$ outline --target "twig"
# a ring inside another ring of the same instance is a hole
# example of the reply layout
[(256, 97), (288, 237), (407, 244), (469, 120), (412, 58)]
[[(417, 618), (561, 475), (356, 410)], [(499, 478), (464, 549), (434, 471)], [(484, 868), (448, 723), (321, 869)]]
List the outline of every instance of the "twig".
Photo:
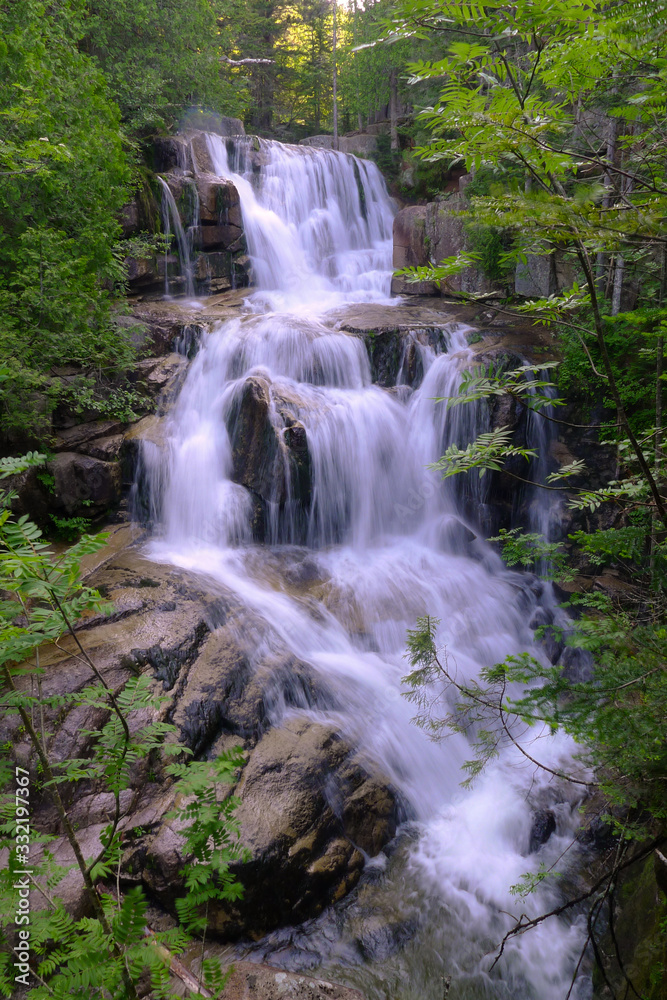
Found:
[(500, 944), (498, 952), (491, 966), (489, 972), (493, 969), (502, 956), (506, 944), (511, 938), (536, 926), (552, 916), (558, 916), (589, 899), (613, 876), (649, 855), (652, 851), (664, 841), (664, 837), (658, 837), (645, 847), (637, 852), (629, 859), (620, 863), (615, 863), (612, 872), (607, 872), (596, 881), (590, 889), (578, 896), (568, 900), (546, 913), (534, 918), (528, 918), (523, 913), (518, 920), (517, 924), (506, 933)]

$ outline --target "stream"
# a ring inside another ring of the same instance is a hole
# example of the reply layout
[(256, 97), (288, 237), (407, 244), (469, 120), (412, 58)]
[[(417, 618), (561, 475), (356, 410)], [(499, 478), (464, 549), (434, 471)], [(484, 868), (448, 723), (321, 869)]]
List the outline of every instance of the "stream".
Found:
[[(364, 341), (340, 329), (340, 309), (369, 301), (391, 310), (397, 300), (389, 297), (393, 206), (375, 164), (345, 154), (260, 140), (259, 156), (250, 157), (248, 140), (225, 140), (211, 134), (207, 145), (218, 176), (231, 178), (239, 190), (255, 286), (242, 315), (205, 334), (168, 421), (168, 447), (143, 446), (156, 530), (150, 557), (204, 574), (232, 592), (254, 613), (257, 629), (242, 638), (250, 663), (273, 648), (287, 649), (321, 677), (326, 703), (314, 704), (296, 690), (272, 710), (274, 726), (294, 712), (334, 725), (382, 769), (403, 797), (405, 820), (389, 850), (368, 861), (360, 883), (348, 897), (304, 925), (274, 932), (257, 944), (243, 946), (250, 957), (358, 986), (370, 1000), (510, 1000), (565, 1000), (586, 932), (578, 919), (551, 918), (506, 944), (501, 961), (491, 968), (502, 937), (521, 913), (534, 917), (552, 908), (577, 876), (577, 849), (570, 846), (578, 824), (576, 793), (533, 765), (511, 743), (468, 790), (462, 787), (462, 765), (474, 755), (469, 739), (459, 732), (435, 743), (411, 721), (416, 709), (404, 697), (406, 632), (421, 614), (439, 618), (438, 642), (459, 682), (476, 678), (482, 668), (526, 650), (543, 659), (529, 624), (536, 609), (553, 598), (533, 576), (509, 572), (480, 534), (481, 512), (493, 499), (477, 476), (467, 489), (427, 469), (451, 443), (464, 445), (487, 427), (487, 409), (434, 402), (457, 393), (461, 369), (470, 363), (469, 328), (452, 322), (437, 343), (408, 333), (424, 378), (410, 386), (401, 364), (395, 388), (374, 386)], [(253, 541), (258, 497), (234, 480), (234, 434), (248, 378), (257, 393), (268, 395), (270, 420), (282, 444), (259, 471), (271, 493), (263, 508), (263, 542)], [(552, 768), (565, 765), (574, 748), (565, 737), (533, 731), (521, 735), (532, 755)], [(511, 887), (542, 863), (562, 872), (525, 898), (511, 893)], [(549, 809), (556, 828), (543, 845), (535, 842), (535, 817)], [(548, 514), (536, 496), (531, 506), (533, 524), (547, 524)], [(581, 975), (571, 996), (588, 997), (588, 978)], [(302, 570), (297, 587), (292, 570), (295, 558)]]

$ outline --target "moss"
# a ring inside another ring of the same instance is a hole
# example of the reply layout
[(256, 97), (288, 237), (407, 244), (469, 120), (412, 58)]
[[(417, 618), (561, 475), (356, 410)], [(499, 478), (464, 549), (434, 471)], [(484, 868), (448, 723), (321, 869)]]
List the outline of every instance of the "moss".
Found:
[[(642, 864), (632, 868), (622, 881), (616, 894), (613, 927), (624, 969), (642, 1000), (667, 1000), (667, 899), (657, 886), (654, 870), (654, 861), (652, 853)], [(608, 928), (599, 944), (605, 963), (605, 972), (617, 995), (624, 996), (627, 982), (619, 965), (611, 933)], [(609, 993), (598, 968), (594, 977), (595, 997), (606, 1000)]]

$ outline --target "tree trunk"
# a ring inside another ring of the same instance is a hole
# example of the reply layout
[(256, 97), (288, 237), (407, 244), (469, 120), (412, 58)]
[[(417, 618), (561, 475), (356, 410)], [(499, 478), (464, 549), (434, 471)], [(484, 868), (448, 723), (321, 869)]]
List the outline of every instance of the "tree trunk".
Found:
[(613, 316), (617, 315), (621, 309), (621, 300), (625, 262), (623, 256), (618, 254), (615, 260), (614, 279), (612, 301), (612, 309), (611, 311)]
[(398, 130), (397, 126), (398, 108), (397, 73), (397, 69), (392, 69), (390, 75), (390, 124), (391, 150), (399, 150), (399, 145)]
[[(616, 154), (618, 130), (618, 119), (612, 118), (609, 123), (609, 131), (607, 139), (606, 158), (607, 163), (613, 164)], [(598, 252), (596, 260), (596, 281), (598, 292), (603, 295), (605, 291), (605, 275), (607, 264), (607, 255), (603, 252)], [(609, 171), (605, 171), (604, 179), (605, 193), (602, 203), (604, 208), (609, 208), (612, 201), (613, 180)], [(612, 92), (616, 93), (616, 87)]]

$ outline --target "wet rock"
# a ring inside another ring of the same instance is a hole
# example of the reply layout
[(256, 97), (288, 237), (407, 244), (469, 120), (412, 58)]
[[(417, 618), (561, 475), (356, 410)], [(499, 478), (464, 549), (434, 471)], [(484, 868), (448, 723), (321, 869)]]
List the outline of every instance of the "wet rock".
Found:
[(363, 995), (354, 989), (297, 974), (286, 972), (269, 966), (246, 962), (234, 962), (232, 973), (225, 986), (224, 992), (225, 1000), (364, 1000)]
[(181, 387), (186, 375), (188, 363), (186, 358), (175, 352), (161, 358), (150, 358), (135, 364), (132, 375), (137, 387), (151, 402), (158, 412), (165, 412), (174, 401)]
[(206, 136), (203, 132), (195, 131), (190, 136), (190, 142), (189, 147), (192, 160), (195, 166), (194, 172), (197, 174), (202, 173), (215, 176), (213, 161), (210, 154), (207, 142)]
[(202, 225), (201, 232), (201, 244), (204, 251), (218, 249), (227, 250), (234, 245), (238, 244), (243, 236), (243, 230), (238, 226), (231, 224)]
[(515, 432), (525, 412), (525, 407), (514, 397), (505, 394), (498, 397), (494, 397), (490, 404), (490, 423), (491, 429), (496, 429), (505, 428)]
[(561, 676), (570, 683), (588, 683), (594, 679), (594, 662), (592, 654), (587, 650), (571, 646), (566, 646), (558, 663), (562, 666)]
[(284, 430), (284, 438), (290, 465), (290, 485), (292, 497), (306, 508), (310, 505), (312, 484), (312, 470), (306, 430), (301, 422), (295, 421)]
[(155, 137), (152, 141), (153, 165), (156, 172), (161, 173), (176, 169), (194, 171), (194, 167), (188, 138), (181, 135)]
[(196, 183), (199, 199), (200, 219), (202, 223), (224, 224), (242, 228), (242, 218), (239, 194), (234, 184), (229, 180), (220, 179), (216, 174), (201, 173), (196, 176)]
[(355, 756), (351, 746), (330, 727), (295, 718), (279, 729), (272, 729), (260, 740), (245, 767), (237, 791), (242, 801), (237, 814), (241, 824), (241, 838), (252, 854), (251, 861), (237, 866), (238, 875), (246, 887), (243, 902), (214, 915), (215, 930), (229, 934), (240, 933), (251, 924), (255, 933), (317, 915), (327, 904), (341, 898), (357, 883), (363, 866), (363, 851), (375, 853), (394, 836), (398, 818), (397, 798), (382, 777), (371, 773)]
[(210, 292), (224, 291), (232, 287), (232, 255), (228, 252), (200, 253), (196, 259), (194, 273), (196, 280), (207, 287)]
[[(279, 729), (270, 729), (252, 751), (234, 793), (242, 800), (236, 814), (241, 826), (241, 840), (250, 852), (250, 859), (232, 865), (245, 889), (243, 900), (209, 906), (210, 929), (228, 939), (250, 933), (257, 936), (273, 928), (298, 922), (320, 913), (325, 906), (343, 897), (358, 882), (364, 862), (363, 850), (377, 852), (395, 834), (399, 810), (396, 796), (384, 779), (358, 760), (350, 745), (331, 728), (294, 717)], [(183, 845), (174, 823), (160, 821), (150, 806), (137, 813), (132, 821), (143, 828), (153, 826), (149, 834), (141, 834), (126, 856), (125, 862), (161, 902), (172, 910), (179, 892)]]
[[(286, 707), (333, 706), (332, 698), (307, 666), (278, 651), (267, 653), (260, 643), (256, 655), (239, 645), (239, 636), (253, 635), (253, 622), (234, 596), (178, 569), (149, 562), (131, 551), (124, 551), (89, 579), (114, 603), (114, 614), (88, 620), (80, 636), (110, 688), (119, 692), (130, 677), (147, 672), (166, 701), (155, 717), (172, 719), (196, 754), (213, 755), (243, 740), (249, 755), (236, 791), (240, 798), (241, 840), (252, 851), (250, 861), (239, 863), (236, 870), (245, 888), (244, 901), (214, 907), (212, 928), (226, 937), (253, 934), (308, 918), (347, 893), (358, 881), (366, 854), (375, 855), (394, 835), (401, 811), (397, 796), (385, 777), (357, 755), (352, 745), (332, 728), (295, 715), (279, 728), (270, 728), (271, 719), (280, 717)], [(182, 888), (183, 843), (177, 826), (163, 817), (173, 807), (175, 792), (158, 757), (133, 767), (130, 788), (122, 800), (129, 813), (122, 821), (124, 852), (121, 885), (142, 884), (170, 909)], [(55, 760), (89, 755), (91, 735), (104, 723), (103, 710), (82, 706), (45, 711)], [(48, 699), (87, 687), (92, 675), (71, 641), (67, 639), (44, 656), (44, 697)], [(95, 844), (108, 815), (109, 802), (88, 786), (70, 804), (86, 844)], [(36, 776), (36, 762), (12, 718), (0, 719), (0, 740), (11, 742), (16, 754)], [(57, 817), (36, 800), (34, 822), (59, 837), (53, 849), (67, 851)], [(76, 884), (69, 899), (74, 910), (81, 904)], [(133, 726), (147, 722), (150, 714), (133, 720)]]
[(421, 384), (424, 372), (422, 359), (414, 339), (410, 338), (404, 348), (403, 358), (397, 381), (398, 383), (415, 388)]
[(412, 937), (416, 929), (416, 920), (410, 921), (386, 922), (380, 917), (369, 916), (365, 921), (363, 931), (357, 942), (359, 949), (367, 962), (380, 962), (385, 961), (400, 950)]
[(541, 846), (547, 842), (556, 829), (556, 819), (554, 813), (548, 809), (544, 809), (535, 813), (530, 832), (528, 853), (531, 854), (538, 850)]
[(232, 446), (233, 468), (233, 479), (266, 500), (283, 503), (287, 496), (284, 462), (279, 440), (270, 415), (270, 381), (259, 376), (251, 376), (245, 381), (233, 407), (228, 423)]
[(395, 386), (400, 368), (403, 354), (403, 340), (399, 328), (378, 330), (373, 336), (369, 336), (366, 340), (372, 374), (373, 382), (384, 387)]
[(237, 288), (244, 288), (251, 284), (253, 279), (252, 259), (246, 254), (242, 253), (235, 257), (233, 263), (234, 285)]
[[(236, 399), (228, 420), (228, 427), (232, 444), (233, 480), (244, 486), (264, 501), (283, 506), (289, 499), (305, 507), (310, 503), (311, 469), (306, 430), (302, 423), (295, 420), (292, 414), (293, 401), (274, 393), (270, 381), (260, 376), (250, 376), (244, 383)], [(278, 414), (279, 420), (273, 414), (274, 407)]]
[(549, 610), (539, 606), (535, 611), (529, 623), (529, 627), (534, 630), (540, 630), (539, 640), (549, 660), (553, 665), (557, 662), (563, 650), (563, 638), (561, 629), (552, 627), (554, 622), (554, 614)]
[(154, 414), (150, 414), (132, 425), (123, 437), (120, 454), (124, 481), (127, 485), (133, 484), (136, 479), (138, 461), (145, 444), (157, 449), (165, 448), (165, 419)]
[(68, 516), (99, 513), (113, 506), (121, 499), (121, 471), (119, 463), (99, 460), (90, 456), (69, 452), (60, 452), (46, 467), (55, 480), (53, 488), (56, 506), (65, 512)]

